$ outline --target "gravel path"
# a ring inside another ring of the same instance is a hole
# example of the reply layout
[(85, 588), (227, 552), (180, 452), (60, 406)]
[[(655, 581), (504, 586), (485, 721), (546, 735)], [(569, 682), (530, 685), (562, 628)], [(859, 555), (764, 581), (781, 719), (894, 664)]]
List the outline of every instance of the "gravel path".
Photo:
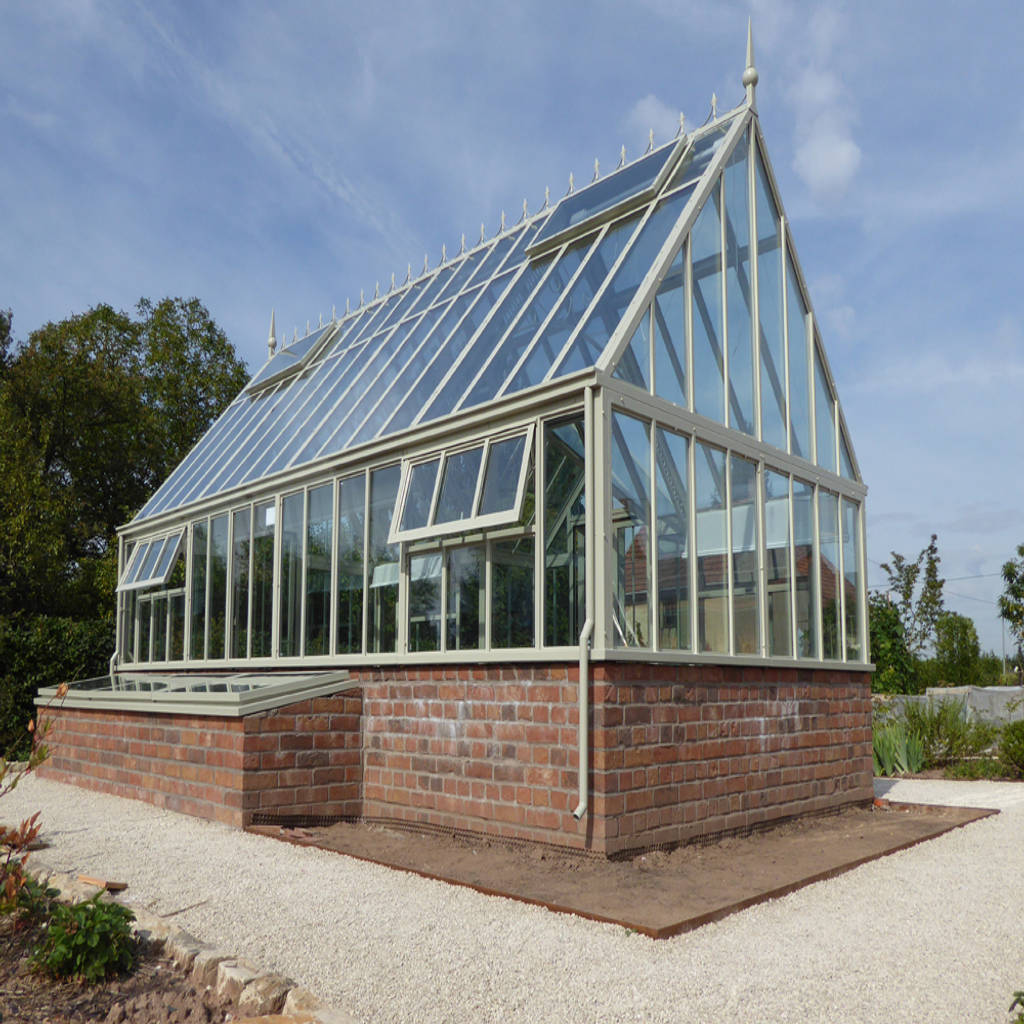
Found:
[(1024, 986), (1024, 784), (904, 781), (875, 783), (889, 799), (1001, 808), (1004, 813), (672, 940), (656, 942), (613, 926), (593, 923), (310, 849), (297, 848), (151, 807), (32, 777), (0, 804), (7, 822), (41, 809), (45, 836), (53, 847), (37, 855), (54, 868), (126, 880), (128, 901), (166, 915), (197, 936), (290, 976), (328, 1002), (367, 1022), (708, 1022), (983, 1022), (1005, 1022), (1013, 991)]

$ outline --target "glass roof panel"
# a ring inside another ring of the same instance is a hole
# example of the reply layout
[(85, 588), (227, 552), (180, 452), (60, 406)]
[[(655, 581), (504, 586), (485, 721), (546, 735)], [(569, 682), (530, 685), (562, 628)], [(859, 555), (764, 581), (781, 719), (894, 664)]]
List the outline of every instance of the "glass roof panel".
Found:
[(295, 367), (298, 363), (298, 357), (286, 349), (281, 349), (274, 354), (252, 378), (247, 385), (247, 389), (252, 389), (283, 370)]
[(476, 281), (484, 281), (491, 277), (501, 262), (514, 246), (517, 241), (521, 239), (524, 233), (524, 228), (502, 236), (493, 247), (492, 247), (474, 279)]
[(602, 212), (610, 209), (620, 202), (651, 187), (675, 149), (675, 143), (670, 143), (577, 192), (568, 195), (559, 202), (535, 240), (535, 245), (544, 242), (571, 226), (581, 223)]
[(846, 478), (852, 480), (856, 479), (851, 456), (846, 436), (845, 430), (840, 426), (840, 447), (841, 475)]
[(380, 322), (380, 327), (376, 329), (374, 333), (391, 328), (402, 319), (414, 304), (417, 297), (426, 284), (426, 278), (408, 288), (398, 296), (398, 300), (390, 305), (388, 313)]
[(567, 352), (551, 376), (555, 377), (575, 372), (593, 365), (597, 362), (641, 283), (652, 268), (655, 258), (668, 238), (693, 193), (694, 185), (675, 193), (660, 202), (639, 232), (631, 247)]
[(700, 178), (724, 140), (726, 133), (733, 123), (732, 117), (717, 122), (702, 134), (695, 137), (693, 144), (684, 157), (679, 167), (673, 172), (668, 190), (689, 182), (694, 182)]
[(471, 275), (488, 251), (484, 249), (479, 249), (462, 258), (461, 263), (456, 265), (455, 271), (442, 291), (438, 293), (438, 298), (451, 297), (457, 294), (469, 281)]
[(455, 271), (453, 266), (448, 266), (439, 269), (429, 281), (420, 300), (411, 311), (421, 312), (434, 303), (440, 291), (448, 282)]

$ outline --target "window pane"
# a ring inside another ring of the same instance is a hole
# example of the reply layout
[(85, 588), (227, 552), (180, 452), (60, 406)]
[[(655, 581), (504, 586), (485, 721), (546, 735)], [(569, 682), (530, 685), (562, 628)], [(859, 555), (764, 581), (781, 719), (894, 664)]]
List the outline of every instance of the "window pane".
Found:
[(396, 465), (372, 472), (370, 480), (370, 510), (368, 565), (370, 585), (368, 614), (368, 648), (373, 653), (395, 651), (397, 637), (397, 607), (399, 576), (398, 568), (399, 545), (388, 545), (387, 540), (394, 511), (400, 479), (400, 466)]
[(521, 469), (525, 444), (525, 437), (521, 435), (495, 443), (490, 446), (479, 511), (479, 515), (488, 515), (511, 510), (514, 506)]
[(748, 134), (744, 133), (733, 153), (724, 174), (726, 207), (725, 236), (728, 325), (729, 425), (751, 435), (755, 433), (754, 410), (754, 379), (750, 247), (748, 169)]
[(168, 604), (166, 596), (154, 597), (152, 602), (153, 616), (153, 624), (152, 661), (166, 661), (167, 653), (167, 618)]
[(781, 232), (779, 218), (760, 156), (757, 151), (756, 167), (757, 173), (755, 190), (758, 243), (758, 295), (762, 440), (786, 451), (786, 381), (785, 377)]
[(468, 518), (472, 515), (483, 452), (483, 446), (456, 453), (446, 456), (434, 523), (445, 523)]
[(138, 602), (139, 618), (139, 643), (138, 662), (149, 662), (151, 658), (152, 612), (152, 601), (149, 597)]
[(119, 595), (123, 610), (122, 626), (124, 653), (124, 662), (131, 663), (137, 660), (136, 656), (135, 631), (137, 603), (137, 591), (131, 590)]
[(659, 645), (662, 649), (683, 650), (691, 648), (689, 584), (689, 556), (688, 439), (658, 427), (656, 439), (657, 507), (657, 548)]
[(791, 258), (787, 257), (787, 330), (789, 358), (791, 437), (791, 452), (806, 459), (811, 459), (810, 390), (810, 380), (807, 349), (807, 310), (802, 297)]
[(728, 653), (729, 646), (728, 625), (728, 586), (726, 552), (726, 482), (725, 452), (699, 443), (695, 446), (697, 570), (698, 606), (698, 650)]
[(862, 661), (861, 634), (862, 613), (860, 575), (860, 542), (858, 506), (853, 502), (843, 499), (842, 504), (843, 523), (844, 611), (846, 638), (846, 658), (850, 661)]
[(303, 564), (303, 529), (304, 493), (298, 492), (287, 496), (282, 501), (282, 518), (279, 573), (279, 591), (280, 595), (279, 616), (279, 656), (284, 657), (300, 655), (300, 635)]
[(169, 536), (166, 540), (162, 553), (153, 573), (154, 580), (162, 582), (169, 576), (172, 559), (176, 558), (179, 550), (181, 533)]
[(684, 250), (680, 249), (656, 296), (654, 306), (654, 347), (655, 373), (654, 390), (657, 395), (683, 407), (688, 407), (686, 376), (684, 261)]
[(491, 647), (496, 648), (517, 648), (534, 647), (534, 537), (524, 537), (519, 539), (492, 542), (490, 550), (492, 566), (491, 619)]
[(208, 548), (208, 528), (205, 520), (192, 525), (192, 580), (191, 603), (190, 656), (193, 660), (202, 660), (205, 656), (206, 606), (206, 592)]
[(305, 569), (306, 573), (305, 638), (304, 652), (307, 656), (328, 654), (330, 647), (331, 596), (331, 570), (333, 527), (333, 485), (327, 484), (309, 490), (307, 495), (306, 556)]
[(253, 657), (269, 657), (272, 653), (273, 625), (273, 575), (274, 563), (275, 503), (271, 501), (255, 505), (254, 519), (251, 653)]
[(627, 647), (648, 646), (650, 642), (648, 553), (650, 534), (650, 426), (644, 422), (616, 412), (612, 422), (612, 522), (613, 544), (616, 556), (616, 587), (613, 597), (614, 645)]
[(229, 524), (227, 513), (214, 517), (211, 522), (210, 567), (210, 605), (208, 639), (208, 657), (212, 659), (221, 659), (225, 657), (226, 631), (228, 530)]
[(819, 491), (820, 563), (823, 659), (836, 659), (840, 657), (839, 641), (840, 603), (838, 511), (838, 496), (825, 491)]
[(415, 465), (410, 469), (410, 478), (405, 498), (401, 522), (401, 530), (408, 530), (422, 528), (428, 524), (439, 462), (439, 457), (426, 462)]
[(840, 472), (845, 478), (853, 480), (857, 478), (853, 468), (852, 459), (845, 433), (840, 426)]
[(545, 476), (544, 533), (545, 576), (544, 581), (544, 644), (549, 645), (577, 645), (585, 616), (585, 453), (582, 417), (566, 422), (544, 425), (544, 472)]
[(691, 232), (692, 287), (693, 361), (695, 412), (724, 424), (724, 356), (723, 341), (721, 224), (719, 215), (720, 191), (717, 184), (706, 201)]
[(361, 474), (338, 482), (338, 541), (337, 624), (336, 647), (337, 653), (357, 653), (362, 651), (364, 576), (365, 476)]
[(232, 520), (232, 625), (230, 637), (230, 657), (235, 658), (244, 658), (248, 656), (249, 627), (248, 623), (249, 611), (250, 530), (250, 508), (244, 508), (233, 513)]
[(622, 354), (613, 372), (613, 376), (632, 384), (646, 391), (650, 391), (650, 329), (651, 313), (648, 307), (635, 330), (629, 345)]
[(836, 458), (835, 412), (832, 395), (820, 356), (815, 347), (815, 408), (817, 455), (817, 464), (833, 472), (837, 471)]
[(758, 544), (759, 530), (756, 497), (757, 477), (757, 464), (732, 454), (730, 459), (733, 595), (733, 653), (738, 654), (758, 654), (760, 650)]
[(446, 645), (448, 650), (478, 649), (484, 647), (484, 586), (485, 572), (483, 547), (468, 547), (451, 550), (447, 553), (447, 620)]
[(410, 651), (440, 651), (441, 600), (441, 571), (442, 555), (434, 553), (412, 556), (409, 561), (409, 592), (408, 649)]
[(155, 573), (158, 564), (166, 543), (171, 539), (169, 538), (163, 538), (152, 543), (149, 548), (140, 564), (140, 569), (135, 579), (139, 581), (152, 579)]
[(181, 661), (184, 656), (185, 614), (185, 596), (183, 591), (169, 596), (170, 613), (169, 659), (173, 661)]
[(766, 533), (767, 637), (768, 655), (773, 656), (788, 657), (792, 655), (791, 627), (791, 582), (790, 561), (789, 478), (766, 469), (764, 480), (765, 523)]
[(794, 550), (796, 597), (797, 655), (802, 658), (817, 658), (817, 621), (818, 609), (816, 577), (814, 571), (814, 490), (812, 485), (793, 479), (793, 496)]

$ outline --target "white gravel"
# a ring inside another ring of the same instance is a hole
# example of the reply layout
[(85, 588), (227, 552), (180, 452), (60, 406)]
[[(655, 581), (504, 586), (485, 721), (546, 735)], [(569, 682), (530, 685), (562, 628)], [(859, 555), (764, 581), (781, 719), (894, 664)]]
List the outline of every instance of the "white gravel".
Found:
[(265, 969), (281, 971), (363, 1022), (709, 1022), (984, 1022), (1005, 1022), (1013, 991), (1024, 987), (1024, 784), (912, 781), (877, 784), (884, 795), (896, 800), (1002, 808), (1003, 813), (672, 940), (657, 942), (624, 931), (311, 849), (298, 848), (133, 802), (29, 777), (0, 807), (8, 823), (40, 809), (49, 848), (36, 856), (56, 869), (127, 880), (127, 901), (166, 915), (201, 939), (249, 957)]

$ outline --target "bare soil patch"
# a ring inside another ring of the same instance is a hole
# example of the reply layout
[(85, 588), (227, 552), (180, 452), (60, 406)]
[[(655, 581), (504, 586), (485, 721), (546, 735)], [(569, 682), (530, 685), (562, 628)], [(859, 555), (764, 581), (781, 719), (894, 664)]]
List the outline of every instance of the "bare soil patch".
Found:
[(487, 838), (416, 832), (389, 826), (344, 823), (312, 828), (253, 827), (251, 831), (337, 852), (457, 884), (602, 921), (609, 921), (660, 939), (678, 934), (762, 901), (779, 896), (994, 813), (986, 810), (880, 803), (870, 807), (851, 807), (832, 815), (798, 819), (749, 836), (683, 846), (671, 851), (656, 851), (620, 861), (538, 847), (532, 848)]
[(161, 945), (140, 943), (136, 966), (131, 972), (95, 985), (88, 985), (73, 981), (56, 981), (32, 969), (30, 961), (31, 952), (40, 935), (39, 927), (17, 922), (12, 916), (0, 917), (0, 1022), (6, 1024), (151, 1024), (221, 1024), (238, 1016), (233, 1001), (220, 999), (209, 989), (198, 990), (172, 962), (161, 955)]

